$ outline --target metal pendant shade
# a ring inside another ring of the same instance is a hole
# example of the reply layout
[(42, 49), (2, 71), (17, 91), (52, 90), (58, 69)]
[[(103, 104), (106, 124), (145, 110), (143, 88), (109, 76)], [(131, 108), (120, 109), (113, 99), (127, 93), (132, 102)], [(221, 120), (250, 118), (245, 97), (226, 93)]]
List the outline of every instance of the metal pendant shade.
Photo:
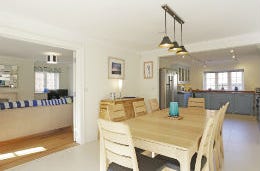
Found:
[(165, 37), (164, 35), (163, 39), (160, 44), (159, 47), (164, 48), (169, 48), (173, 46), (173, 45), (170, 39), (167, 35), (166, 19), (166, 9), (165, 11)]
[(179, 47), (182, 49), (176, 53), (178, 54), (176, 55), (187, 55), (188, 53), (188, 52), (183, 45)]
[(173, 47), (170, 47), (168, 50), (168, 51), (173, 52), (177, 52), (181, 50), (182, 50), (179, 45), (177, 41), (174, 41), (173, 43)]
[(164, 36), (162, 41), (159, 46), (159, 47), (164, 48), (169, 48), (173, 46), (172, 42), (171, 41), (168, 36)]

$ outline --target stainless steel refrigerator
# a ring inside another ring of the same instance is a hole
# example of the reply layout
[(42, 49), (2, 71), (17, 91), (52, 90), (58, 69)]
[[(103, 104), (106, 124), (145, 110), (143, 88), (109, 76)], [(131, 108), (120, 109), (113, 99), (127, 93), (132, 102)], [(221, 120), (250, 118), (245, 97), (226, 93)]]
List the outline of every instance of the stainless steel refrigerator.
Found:
[(176, 71), (172, 69), (161, 68), (159, 71), (160, 72), (159, 77), (159, 99), (160, 109), (168, 108), (171, 101), (176, 101), (177, 99), (177, 71)]

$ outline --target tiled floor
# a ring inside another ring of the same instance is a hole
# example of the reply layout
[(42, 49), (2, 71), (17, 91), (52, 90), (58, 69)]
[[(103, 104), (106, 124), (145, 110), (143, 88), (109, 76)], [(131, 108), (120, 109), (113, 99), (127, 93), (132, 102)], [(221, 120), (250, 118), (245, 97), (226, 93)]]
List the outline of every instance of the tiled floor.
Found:
[[(232, 115), (228, 115), (228, 116), (225, 120), (224, 125), (223, 138), (224, 136), (225, 159), (224, 171), (260, 171), (260, 132), (257, 121), (247, 117), (233, 117)], [(99, 152), (98, 141), (87, 143), (87, 144), (74, 147), (39, 159), (22, 165), (8, 170), (10, 171), (74, 171), (99, 171)]]

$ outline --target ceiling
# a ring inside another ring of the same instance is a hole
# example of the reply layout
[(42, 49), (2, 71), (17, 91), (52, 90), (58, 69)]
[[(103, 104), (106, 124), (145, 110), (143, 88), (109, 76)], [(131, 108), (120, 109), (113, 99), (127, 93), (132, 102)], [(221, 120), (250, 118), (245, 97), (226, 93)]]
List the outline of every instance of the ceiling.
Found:
[[(249, 59), (252, 57), (259, 57), (260, 59), (260, 44), (254, 44), (256, 45), (251, 45), (239, 47), (235, 47), (226, 49), (222, 49), (207, 51), (192, 53), (188, 56), (183, 57), (174, 55), (162, 57), (160, 58), (160, 62), (163, 66), (167, 64), (168, 65), (179, 63), (190, 65), (194, 64), (203, 66), (205, 64), (210, 66), (211, 65), (220, 65), (230, 63), (235, 63), (240, 60), (243, 59)], [(233, 49), (234, 53), (229, 52)], [(233, 55), (235, 55), (235, 59), (232, 58)]]
[(37, 61), (46, 61), (46, 57), (48, 52), (53, 52), (57, 54), (58, 58), (58, 63), (72, 63), (73, 57), (73, 51), (60, 48), (47, 46), (33, 43), (29, 42), (11, 39), (0, 37), (0, 56), (17, 57), (25, 59), (32, 59), (36, 62)]
[[(26, 1), (16, 0), (1, 1), (0, 11), (15, 14), (20, 16), (52, 25), (68, 30), (79, 33), (86, 37), (96, 38), (121, 44), (127, 47), (137, 50), (150, 50), (157, 47), (162, 37), (164, 17), (163, 11), (160, 6), (166, 3), (183, 18), (185, 22), (183, 30), (184, 44), (188, 44), (202, 41), (206, 41), (260, 31), (260, 21), (259, 23), (260, 12), (259, 8), (260, 4), (259, 0), (242, 1), (232, 0), (218, 0), (214, 1), (204, 0), (148, 0), (129, 0), (125, 1), (113, 0), (65, 0), (36, 0), (28, 0)], [(168, 16), (168, 25), (169, 35), (173, 36), (173, 23)], [(177, 40), (179, 40), (179, 32), (177, 32)]]

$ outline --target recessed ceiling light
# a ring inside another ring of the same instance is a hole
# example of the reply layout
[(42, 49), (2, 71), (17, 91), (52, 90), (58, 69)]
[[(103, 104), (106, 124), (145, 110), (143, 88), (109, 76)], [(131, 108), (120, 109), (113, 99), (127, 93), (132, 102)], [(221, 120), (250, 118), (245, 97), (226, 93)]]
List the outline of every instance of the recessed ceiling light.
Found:
[(233, 55), (232, 58), (235, 59), (236, 57), (237, 56)]
[(231, 48), (230, 53), (234, 53), (234, 50), (232, 49)]

